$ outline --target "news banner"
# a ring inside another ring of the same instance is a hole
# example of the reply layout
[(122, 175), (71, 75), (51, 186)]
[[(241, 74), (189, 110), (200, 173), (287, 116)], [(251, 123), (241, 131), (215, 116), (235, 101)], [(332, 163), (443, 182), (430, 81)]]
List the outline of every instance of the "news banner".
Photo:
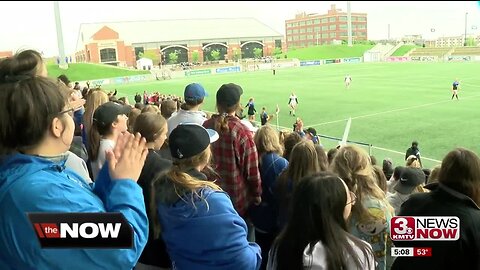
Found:
[[(460, 221), (458, 217), (446, 216), (426, 216), (422, 217), (418, 216), (398, 216), (392, 218), (390, 224), (390, 236), (393, 241), (455, 241), (459, 239), (460, 231)], [(432, 257), (433, 252), (431, 247), (392, 247), (391, 252), (391, 256), (398, 257)]]

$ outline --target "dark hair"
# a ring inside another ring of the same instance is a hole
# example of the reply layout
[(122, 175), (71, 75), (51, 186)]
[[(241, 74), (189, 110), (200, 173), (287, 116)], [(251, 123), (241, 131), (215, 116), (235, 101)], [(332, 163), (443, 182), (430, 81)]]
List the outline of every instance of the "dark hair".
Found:
[(395, 167), (393, 174), (394, 181), (395, 180), (399, 180), (403, 169), (405, 167), (401, 166), (396, 166), (398, 167)]
[(303, 255), (306, 247), (311, 254), (316, 243), (321, 242), (325, 248), (325, 255), (328, 269), (346, 269), (347, 264), (345, 258), (348, 253), (358, 270), (362, 268), (362, 260), (352, 246), (349, 241), (362, 250), (363, 254), (368, 265), (374, 263), (368, 258), (373, 258), (373, 252), (369, 246), (349, 233), (343, 214), (347, 201), (346, 189), (340, 178), (331, 172), (320, 172), (304, 178), (300, 181), (295, 189), (293, 196), (289, 221), (275, 242), (274, 246), (277, 270), (303, 270), (310, 265), (303, 265)]
[(162, 116), (166, 119), (170, 118), (171, 117), (173, 113), (177, 111), (177, 102), (169, 99), (168, 99), (161, 102), (160, 111)]
[(478, 205), (480, 205), (480, 158), (473, 152), (463, 148), (456, 148), (447, 154), (442, 161), (438, 178), (438, 182), (471, 198)]
[(0, 107), (0, 140), (2, 151), (11, 152), (16, 150), (23, 151), (33, 147), (42, 141), (53, 120), (63, 109), (67, 101), (66, 91), (61, 90), (59, 85), (55, 82), (48, 78), (25, 75), (29, 72), (14, 67), (8, 70), (18, 70), (17, 74), (5, 73), (0, 68), (0, 78), (5, 78), (5, 76), (16, 76), (18, 80), (5, 82), (1, 79), (0, 86), (0, 99), (3, 103)]
[(374, 165), (373, 167), (373, 171), (375, 175), (377, 182), (377, 184), (383, 192), (387, 193), (387, 179), (384, 173), (382, 168), (377, 165)]
[(376, 156), (370, 155), (370, 159), (371, 163), (372, 166), (377, 165), (377, 161), (375, 157)]
[(14, 56), (1, 60), (0, 61), (0, 83), (7, 82), (14, 82), (18, 81), (19, 76), (23, 76), (34, 77), (39, 75), (39, 70), (42, 66), (43, 62), (41, 54), (36, 51), (32, 50), (27, 50), (18, 52)]
[(204, 98), (201, 98), (197, 99), (185, 99), (185, 101), (181, 106), (181, 108), (185, 110), (189, 110), (194, 107), (198, 105), (203, 103), (204, 102)]
[(329, 165), (332, 164), (333, 160), (338, 152), (338, 149), (337, 148), (334, 148), (330, 149), (327, 153), (328, 161)]
[(123, 104), (124, 106), (126, 104), (127, 98), (125, 97), (122, 97), (118, 98), (119, 103)]
[(146, 112), (139, 115), (136, 119), (133, 130), (134, 134), (138, 132), (145, 138), (147, 142), (152, 142), (156, 140), (160, 134), (163, 128), (167, 123), (165, 118), (159, 113)]
[(328, 163), (328, 159), (327, 154), (326, 154), (324, 149), (321, 145), (317, 144), (315, 144), (315, 149), (317, 153), (319, 166), (320, 166), (320, 171), (327, 171), (328, 169), (329, 164)]
[(289, 160), (289, 157), (292, 150), (295, 145), (302, 140), (301, 136), (296, 132), (291, 132), (286, 135), (285, 134), (283, 145), (284, 143), (284, 150), (283, 157), (287, 160)]
[(142, 103), (136, 103), (134, 106), (134, 108), (141, 110), (143, 110), (145, 107), (146, 106)]
[(58, 76), (57, 79), (62, 82), (63, 82), (67, 87), (70, 82), (71, 84), (71, 82), (65, 74), (62, 74)]

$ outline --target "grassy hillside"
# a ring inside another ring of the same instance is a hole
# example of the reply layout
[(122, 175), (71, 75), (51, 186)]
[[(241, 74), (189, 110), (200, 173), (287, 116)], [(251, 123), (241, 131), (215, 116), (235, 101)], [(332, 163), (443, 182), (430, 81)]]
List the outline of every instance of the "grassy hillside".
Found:
[(142, 71), (130, 70), (122, 68), (106, 65), (93, 64), (83, 63), (72, 63), (74, 64), (69, 64), (69, 68), (66, 70), (61, 69), (55, 64), (47, 64), (48, 74), (51, 77), (57, 77), (62, 74), (64, 74), (72, 81), (92, 80), (97, 79), (117, 77), (137, 75), (144, 74), (148, 74), (148, 71)]
[(375, 46), (373, 45), (355, 45), (351, 47), (344, 45), (325, 45), (321, 46), (297, 49), (290, 49), (286, 55), (290, 58), (296, 58), (302, 60), (307, 60), (328, 59), (337, 58), (358, 57), (363, 56), (364, 52)]
[(390, 56), (403, 56), (407, 53), (414, 48), (418, 47), (420, 46), (412, 45), (404, 45), (400, 47)]

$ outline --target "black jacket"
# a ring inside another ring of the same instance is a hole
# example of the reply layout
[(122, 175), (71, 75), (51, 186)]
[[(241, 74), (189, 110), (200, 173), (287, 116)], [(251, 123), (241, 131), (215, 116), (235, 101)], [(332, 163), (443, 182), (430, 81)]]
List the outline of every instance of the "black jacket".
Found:
[(431, 192), (412, 195), (402, 206), (400, 211), (399, 216), (457, 216), (460, 221), (460, 238), (456, 241), (394, 241), (396, 247), (432, 247), (432, 257), (397, 257), (392, 267), (392, 270), (401, 270), (405, 269), (412, 270), (416, 269), (423, 270), (431, 269), (440, 270), (464, 270), (476, 270), (480, 269), (480, 208), (471, 198), (448, 187), (441, 184), (430, 184)]
[(157, 174), (168, 171), (172, 167), (172, 162), (163, 158), (153, 149), (150, 148), (144, 166), (137, 182), (142, 187), (144, 195), (145, 204), (149, 221), (149, 236), (148, 241), (139, 259), (140, 263), (161, 267), (171, 267), (170, 259), (166, 250), (165, 244), (162, 238), (154, 239), (153, 226), (154, 223), (148, 209), (150, 205), (151, 201), (152, 181), (156, 178)]

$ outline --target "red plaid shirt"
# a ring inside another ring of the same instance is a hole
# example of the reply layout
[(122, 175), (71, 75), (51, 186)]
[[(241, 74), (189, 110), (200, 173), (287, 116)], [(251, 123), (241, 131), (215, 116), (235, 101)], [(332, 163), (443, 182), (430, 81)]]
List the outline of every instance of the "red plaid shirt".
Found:
[[(227, 116), (228, 126), (230, 131), (223, 134), (219, 133), (220, 138), (211, 145), (216, 172), (222, 177), (216, 182), (223, 190), (229, 194), (235, 208), (241, 217), (245, 217), (249, 205), (255, 197), (261, 197), (261, 180), (258, 165), (258, 156), (256, 147), (250, 130), (236, 117), (232, 116)], [(214, 125), (215, 119), (219, 116), (213, 116), (212, 118), (204, 122), (203, 126), (207, 128), (214, 129)]]

